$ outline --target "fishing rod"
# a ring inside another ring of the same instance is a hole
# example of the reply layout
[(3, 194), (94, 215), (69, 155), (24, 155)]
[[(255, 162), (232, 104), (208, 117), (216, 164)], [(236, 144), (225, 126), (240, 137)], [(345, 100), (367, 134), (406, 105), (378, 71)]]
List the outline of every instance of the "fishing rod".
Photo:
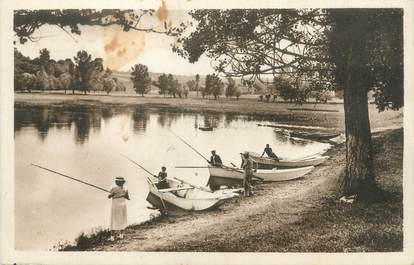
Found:
[(209, 166), (175, 166), (175, 168), (191, 168), (189, 169), (198, 168), (209, 168)]
[[(209, 160), (205, 157), (192, 146), (179, 136), (175, 134), (175, 133), (170, 130), (169, 130), (172, 134), (178, 138), (184, 143), (188, 146), (199, 155), (204, 159), (206, 160), (208, 164), (211, 164)], [(220, 165), (223, 167), (240, 173), (244, 173), (243, 171), (227, 166), (226, 166), (223, 164)], [(257, 176), (253, 176), (253, 177), (258, 179), (262, 181), (265, 180), (262, 178)]]
[(179, 139), (185, 144), (189, 147), (199, 155), (210, 164), (210, 161), (204, 156), (199, 152), (191, 145), (188, 143), (183, 139), (179, 136), (175, 134), (175, 133), (170, 130), (169, 130), (171, 133)]
[[(157, 176), (153, 174), (148, 170), (146, 169), (145, 168), (135, 161), (126, 156), (127, 155), (121, 154), (123, 157), (127, 159), (131, 162), (138, 166), (146, 172), (152, 176)], [(168, 210), (165, 203), (163, 197), (162, 199), (162, 194), (159, 192), (159, 197), (161, 201), (163, 209), (163, 213), (164, 211), (166, 215)], [(159, 190), (157, 186), (155, 184), (151, 179), (147, 177), (147, 179), (152, 186), (158, 191), (160, 191)]]
[(89, 183), (69, 176), (58, 172), (41, 166), (31, 163), (31, 165), (42, 169), (59, 175), (73, 180), (81, 183), (95, 188), (105, 192), (110, 193), (110, 191), (95, 185)]
[(131, 162), (138, 166), (146, 172), (152, 176), (157, 176), (155, 175), (148, 170), (146, 169), (138, 163), (135, 161), (131, 159), (125, 155), (122, 154), (120, 154)]

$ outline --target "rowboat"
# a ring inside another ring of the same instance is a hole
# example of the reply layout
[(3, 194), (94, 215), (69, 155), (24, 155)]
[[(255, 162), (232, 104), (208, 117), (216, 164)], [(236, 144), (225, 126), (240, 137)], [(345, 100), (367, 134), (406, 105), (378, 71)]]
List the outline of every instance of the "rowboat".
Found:
[(213, 131), (213, 127), (198, 127), (199, 130), (206, 131)]
[(261, 157), (260, 154), (253, 152), (248, 152), (250, 156), (258, 165), (258, 169), (264, 169), (269, 168), (271, 169), (275, 167), (282, 168), (294, 168), (299, 167), (316, 166), (322, 163), (330, 157), (328, 156), (324, 156), (317, 154), (300, 159), (284, 159), (276, 160), (272, 158), (268, 157)]
[(220, 206), (227, 201), (240, 195), (231, 191), (222, 190), (216, 191), (208, 191), (207, 188), (198, 187), (194, 185), (190, 185), (186, 182), (175, 179), (167, 179), (170, 188), (162, 189), (158, 189), (156, 185), (157, 181), (155, 178), (148, 178), (147, 180), (149, 187), (149, 193), (146, 200), (158, 209), (168, 208), (166, 210), (172, 206), (173, 206), (190, 211), (201, 211)]
[[(242, 184), (244, 173), (242, 169), (233, 167), (210, 167), (208, 168), (210, 173), (209, 186), (214, 189), (222, 185), (230, 186), (234, 186)], [(296, 179), (302, 177), (311, 171), (315, 167), (311, 166), (306, 167), (286, 169), (258, 170), (253, 174), (253, 179), (260, 179), (264, 182), (271, 182), (286, 181)]]
[(329, 133), (315, 132), (297, 131), (292, 131), (288, 134), (292, 137), (295, 137), (300, 138), (314, 140), (319, 141), (328, 140), (332, 138), (338, 137), (341, 134), (339, 133)]

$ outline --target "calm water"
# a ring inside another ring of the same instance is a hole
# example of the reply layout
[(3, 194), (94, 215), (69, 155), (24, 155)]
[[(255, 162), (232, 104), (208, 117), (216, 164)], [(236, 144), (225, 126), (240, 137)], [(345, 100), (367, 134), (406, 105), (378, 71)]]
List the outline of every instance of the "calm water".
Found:
[[(176, 169), (175, 166), (192, 165), (207, 165), (202, 159), (170, 133), (170, 130), (181, 136), (196, 147), (200, 152), (209, 158), (211, 149), (216, 149), (225, 163), (240, 164), (239, 152), (248, 150), (260, 152), (267, 142), (272, 145), (278, 155), (289, 158), (299, 157), (319, 151), (327, 147), (326, 144), (310, 142), (293, 142), (274, 132), (272, 128), (258, 127), (257, 123), (276, 122), (257, 117), (219, 114), (220, 115), (172, 112), (139, 108), (109, 108), (34, 106), (26, 108), (15, 106), (15, 173), (15, 195), (16, 249), (27, 250), (48, 249), (60, 241), (72, 240), (82, 231), (87, 232), (96, 227), (106, 228), (109, 224), (110, 201), (106, 193), (31, 166), (30, 163), (38, 164), (61, 172), (105, 188), (111, 188), (115, 176), (125, 176), (131, 198), (128, 205), (128, 220), (131, 225), (145, 220), (155, 211), (145, 208), (150, 205), (145, 200), (148, 190), (145, 179), (146, 173), (120, 155), (124, 154), (141, 163), (150, 171), (157, 173), (161, 166), (165, 165), (170, 176), (178, 176), (199, 185), (206, 185), (209, 175), (207, 169)], [(197, 126), (213, 126), (215, 131), (205, 132), (198, 130)]]

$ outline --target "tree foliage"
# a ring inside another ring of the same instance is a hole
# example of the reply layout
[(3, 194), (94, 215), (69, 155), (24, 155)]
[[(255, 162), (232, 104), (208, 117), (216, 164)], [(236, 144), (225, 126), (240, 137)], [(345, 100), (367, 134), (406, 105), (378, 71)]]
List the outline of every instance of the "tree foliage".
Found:
[(78, 52), (74, 58), (75, 66), (75, 85), (78, 89), (86, 94), (90, 90), (93, 85), (94, 81), (96, 81), (97, 75), (104, 71), (103, 60), (100, 58), (96, 58), (92, 61), (92, 56), (86, 51), (83, 50)]
[(228, 83), (226, 87), (225, 94), (226, 97), (229, 97), (236, 96), (236, 93), (237, 89), (235, 80), (232, 78), (230, 77), (227, 79)]
[(168, 76), (165, 74), (163, 74), (158, 77), (159, 94), (165, 95), (168, 94), (169, 83)]
[(203, 89), (202, 93), (203, 97), (210, 95), (213, 95), (214, 99), (218, 99), (219, 97), (223, 92), (224, 84), (220, 78), (215, 74), (210, 74), (206, 76), (204, 91)]
[(175, 36), (182, 31), (181, 29), (164, 23), (163, 27), (157, 24), (150, 26), (142, 26), (141, 20), (154, 16), (156, 10), (130, 10), (108, 9), (99, 10), (91, 9), (68, 9), (58, 10), (45, 9), (43, 10), (18, 10), (14, 11), (14, 31), (19, 40), (19, 42), (23, 44), (29, 40), (36, 41), (37, 39), (33, 37), (34, 32), (44, 25), (55, 25), (59, 27), (64, 31), (68, 33), (81, 35), (80, 25), (99, 26), (107, 27), (105, 26), (120, 25), (124, 31), (134, 30), (152, 33), (157, 33)]
[(187, 85), (190, 91), (196, 91), (196, 81), (194, 80), (189, 80), (188, 82), (187, 80)]
[(143, 96), (150, 91), (151, 87), (151, 79), (149, 76), (148, 67), (144, 65), (140, 64), (137, 64), (131, 68), (131, 79), (133, 83), (133, 87), (135, 88), (136, 93), (140, 94)]
[[(232, 9), (230, 10), (196, 10), (189, 13), (197, 23), (197, 27), (189, 33), (181, 34), (172, 50), (192, 62), (197, 61), (201, 55), (205, 54), (212, 59), (212, 64), (216, 71), (232, 77), (240, 77), (247, 83), (254, 83), (256, 79), (263, 80), (264, 76), (270, 75), (276, 77), (282, 75), (287, 75), (314, 83), (318, 82), (319, 92), (343, 88), (337, 82), (338, 72), (336, 67), (344, 61), (343, 55), (333, 55), (334, 50), (342, 51), (340, 45), (334, 49), (331, 44), (339, 44), (344, 41), (340, 39), (341, 34), (334, 35), (336, 22), (340, 17), (339, 13), (346, 17), (357, 10), (330, 9), (328, 10), (318, 9)], [(363, 16), (370, 26), (364, 31), (368, 34), (364, 38), (369, 39), (364, 50), (369, 58), (365, 66), (368, 74), (366, 87), (375, 91), (374, 96), (379, 109), (392, 108), (397, 108), (403, 104), (402, 67), (402, 11), (398, 9), (365, 9)]]

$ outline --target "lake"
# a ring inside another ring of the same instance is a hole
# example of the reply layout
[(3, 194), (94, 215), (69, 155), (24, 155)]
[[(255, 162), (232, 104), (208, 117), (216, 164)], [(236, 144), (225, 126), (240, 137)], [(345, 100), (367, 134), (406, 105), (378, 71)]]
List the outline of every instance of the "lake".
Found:
[[(157, 174), (162, 166), (166, 166), (169, 177), (176, 176), (199, 185), (206, 185), (209, 176), (208, 169), (178, 169), (174, 166), (206, 166), (206, 162), (192, 150), (173, 135), (171, 131), (180, 136), (195, 147), (200, 153), (209, 158), (211, 150), (215, 149), (225, 164), (233, 163), (240, 165), (240, 152), (247, 150), (261, 152), (266, 143), (270, 144), (278, 155), (288, 158), (295, 158), (318, 152), (330, 146), (324, 143), (295, 141), (275, 132), (272, 128), (256, 126), (258, 123), (277, 124), (278, 120), (273, 120), (269, 117), (186, 112), (180, 112), (162, 109), (109, 107), (69, 106), (24, 106), (15, 105), (15, 228), (16, 250), (48, 250), (59, 242), (71, 241), (82, 231), (87, 232), (98, 227), (105, 228), (109, 227), (110, 202), (105, 192), (48, 172), (30, 165), (34, 163), (107, 189), (114, 185), (114, 178), (121, 175), (125, 178), (131, 199), (128, 203), (128, 223), (133, 224), (148, 220), (156, 211), (148, 209), (149, 203), (145, 200), (148, 192), (145, 172), (123, 157), (122, 154), (140, 163), (150, 171)], [(213, 127), (214, 131), (201, 131), (197, 127)]]

